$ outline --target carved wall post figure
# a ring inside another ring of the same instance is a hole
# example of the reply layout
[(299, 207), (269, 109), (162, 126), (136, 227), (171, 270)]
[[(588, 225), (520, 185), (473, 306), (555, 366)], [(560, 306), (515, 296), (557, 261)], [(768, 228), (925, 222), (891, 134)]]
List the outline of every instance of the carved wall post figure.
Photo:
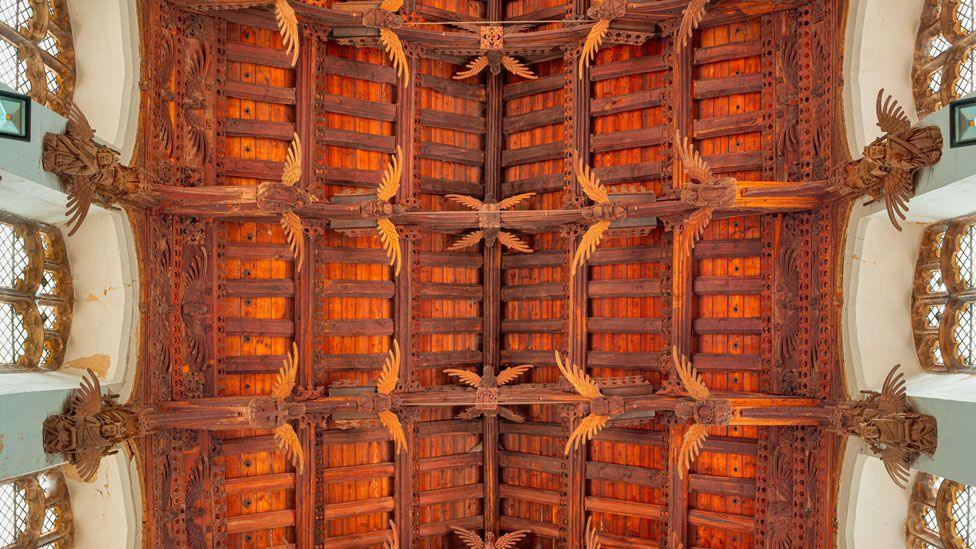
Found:
[(914, 174), (923, 167), (933, 165), (941, 159), (943, 140), (939, 128), (935, 126), (913, 127), (903, 109), (890, 95), (885, 99), (883, 88), (878, 95), (876, 109), (879, 128), (885, 133), (866, 147), (862, 158), (849, 164), (846, 168), (846, 178), (842, 184), (845, 192), (870, 196), (873, 202), (884, 199), (889, 217), (896, 229), (901, 230), (899, 221), (905, 219), (909, 201), (914, 194)]
[(72, 103), (65, 134), (46, 133), (43, 139), (42, 163), (44, 170), (57, 174), (68, 195), (67, 208), (68, 224), (71, 228), (68, 235), (73, 235), (84, 221), (94, 200), (110, 205), (123, 201), (140, 203), (145, 205), (151, 201), (150, 193), (144, 191), (139, 177), (135, 170), (120, 164), (117, 153), (105, 146), (96, 143), (94, 131), (82, 112)]
[(934, 455), (937, 445), (937, 427), (935, 417), (918, 412), (907, 396), (903, 374), (899, 372), (900, 365), (894, 367), (886, 378), (881, 392), (865, 391), (866, 396), (863, 400), (844, 403), (838, 406), (834, 429), (841, 434), (857, 436), (866, 442), (873, 452), (881, 458), (891, 478), (901, 487), (907, 487), (909, 472), (920, 454)]

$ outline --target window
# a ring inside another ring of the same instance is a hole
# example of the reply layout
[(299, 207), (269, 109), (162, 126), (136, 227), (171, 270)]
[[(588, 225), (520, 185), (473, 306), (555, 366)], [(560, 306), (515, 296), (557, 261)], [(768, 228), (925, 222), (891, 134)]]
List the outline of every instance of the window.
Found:
[(939, 109), (956, 99), (976, 91), (976, 0), (926, 0), (919, 32), (917, 36), (913, 74), (915, 99), (919, 117)]
[(970, 486), (924, 473), (919, 473), (912, 491), (907, 528), (909, 547), (920, 549), (964, 549), (976, 547), (976, 487)]
[(72, 288), (67, 256), (60, 231), (53, 227), (23, 220), (0, 211), (0, 372), (21, 371), (52, 370), (60, 368), (69, 331), (72, 308)]
[(921, 365), (929, 371), (975, 373), (976, 369), (976, 216), (964, 218), (931, 226), (926, 230), (916, 268), (912, 314), (916, 348)]
[(4, 482), (0, 486), (0, 548), (28, 548), (65, 549), (71, 546), (73, 535), (72, 514), (69, 494), (62, 474), (56, 470), (50, 470), (45, 472)]
[[(65, 0), (0, 0), (0, 82), (65, 115), (72, 100), (75, 80), (74, 54), (69, 17)], [(33, 7), (47, 5), (46, 13)]]

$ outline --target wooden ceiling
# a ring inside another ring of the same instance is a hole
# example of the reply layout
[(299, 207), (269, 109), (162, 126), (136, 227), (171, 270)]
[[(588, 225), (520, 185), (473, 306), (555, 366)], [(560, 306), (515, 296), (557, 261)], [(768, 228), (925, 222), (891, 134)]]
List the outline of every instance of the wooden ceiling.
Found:
[[(141, 169), (156, 183), (199, 200), (164, 201), (138, 219), (144, 252), (145, 349), (140, 399), (146, 403), (267, 394), (293, 341), (298, 344), (299, 370), (294, 400), (371, 392), (395, 337), (403, 352), (396, 395), (424, 395), (435, 403), (461, 390), (445, 368), (492, 374), (521, 363), (535, 366), (510, 385), (574, 394), (555, 365), (554, 350), (624, 397), (674, 386), (671, 345), (690, 357), (712, 391), (728, 396), (796, 396), (815, 406), (839, 397), (837, 252), (845, 221), (842, 208), (786, 197), (744, 200), (718, 208), (689, 258), (674, 234), (693, 209), (682, 190), (692, 186), (671, 140), (675, 130), (690, 138), (714, 172), (741, 180), (817, 182), (846, 159), (838, 126), (843, 0), (769, 1), (714, 0), (687, 48), (676, 48), (673, 38), (688, 0), (633, 1), (580, 79), (578, 57), (589, 26), (586, 0), (408, 0), (401, 12), (409, 81), (399, 77), (373, 28), (329, 26), (334, 14), (363, 11), (365, 2), (293, 1), (299, 21), (299, 58), (294, 68), (270, 9), (252, 2), (142, 0), (143, 70)], [(583, 526), (590, 517), (607, 547), (733, 548), (832, 547), (837, 437), (801, 418), (711, 428), (702, 454), (683, 479), (677, 472), (680, 445), (690, 424), (669, 411), (616, 417), (589, 442), (564, 454), (566, 440), (588, 410), (583, 403), (514, 405), (524, 424), (501, 417), (488, 403), (484, 417), (458, 418), (469, 406), (408, 406), (393, 398), (406, 431), (406, 450), (397, 454), (387, 430), (369, 413), (306, 417), (295, 425), (306, 458), (298, 471), (265, 429), (162, 431), (141, 442), (148, 547), (382, 547), (392, 520), (403, 548), (463, 547), (452, 527), (501, 532), (531, 530), (518, 547), (583, 547)], [(293, 133), (300, 136), (303, 172), (300, 187), (323, 203), (357, 204), (375, 190), (396, 148), (403, 150), (403, 176), (394, 202), (401, 212), (466, 211), (444, 195), (457, 193), (493, 203), (526, 191), (537, 193), (514, 208), (539, 222), (513, 230), (534, 252), (515, 252), (497, 243), (449, 251), (465, 230), (401, 223), (403, 267), (396, 276), (371, 220), (303, 219), (304, 267), (298, 270), (276, 213), (241, 206), (246, 189), (280, 178)], [(446, 46), (462, 29), (424, 21), (538, 21), (513, 53), (539, 78), (485, 72), (463, 80), (452, 79), (471, 60)], [(573, 274), (569, 266), (590, 218), (542, 224), (555, 210), (578, 210), (590, 204), (575, 175), (574, 157), (589, 164), (614, 196), (636, 192), (647, 208), (612, 226), (586, 265)]]

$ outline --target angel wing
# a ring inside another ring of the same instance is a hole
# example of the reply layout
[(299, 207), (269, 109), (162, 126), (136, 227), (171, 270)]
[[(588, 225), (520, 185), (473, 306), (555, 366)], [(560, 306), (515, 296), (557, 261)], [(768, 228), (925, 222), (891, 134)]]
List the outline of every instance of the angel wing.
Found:
[(80, 388), (72, 395), (70, 406), (71, 409), (70, 414), (75, 417), (80, 418), (90, 417), (96, 414), (101, 410), (102, 402), (102, 398), (99, 379), (91, 369), (87, 369), (87, 376), (83, 376), (81, 381)]
[(398, 145), (396, 151), (385, 171), (381, 182), (377, 189), (377, 199), (388, 202), (397, 194), (400, 184), (402, 176), (402, 148)]
[(686, 356), (679, 354), (677, 347), (672, 347), (672, 356), (675, 369), (685, 388), (689, 395), (696, 400), (710, 399), (712, 395), (710, 390), (703, 382), (701, 376), (690, 362)]
[(484, 549), (484, 541), (474, 532), (465, 528), (453, 527), (452, 529), (470, 549)]
[(683, 13), (679, 27), (675, 35), (675, 50), (683, 49), (691, 39), (694, 31), (700, 24), (706, 12), (706, 6), (709, 0), (691, 0), (688, 4)]
[(907, 488), (908, 481), (910, 477), (910, 470), (912, 466), (912, 460), (907, 451), (903, 447), (888, 445), (881, 454), (881, 458), (889, 475), (896, 484), (902, 488)]
[(610, 417), (598, 415), (591, 413), (580, 422), (571, 434), (563, 451), (567, 456), (571, 450), (577, 448), (581, 445), (585, 445), (589, 440), (605, 427)]
[(377, 228), (384, 248), (390, 261), (390, 265), (394, 268), (394, 276), (398, 276), (401, 270), (402, 254), (399, 239), (399, 234), (393, 222), (385, 218), (377, 219)]
[(94, 448), (85, 450), (75, 454), (75, 458), (73, 462), (80, 478), (86, 482), (92, 482), (96, 476), (101, 460), (103, 456), (99, 450)]
[(697, 459), (701, 451), (708, 436), (708, 427), (697, 423), (690, 426), (683, 439), (678, 458), (678, 464), (679, 478), (684, 479), (690, 467)]
[(392, 13), (399, 11), (402, 7), (404, 3), (404, 0), (384, 0), (378, 8)]
[(500, 537), (495, 543), (495, 549), (513, 549), (517, 543), (525, 537), (531, 531), (525, 530), (520, 530), (518, 531), (511, 532)]
[(392, 519), (389, 522), (390, 527), (390, 531), (387, 533), (386, 540), (383, 545), (383, 549), (400, 549), (399, 533), (395, 523)]
[(602, 544), (599, 533), (596, 528), (592, 524), (592, 516), (587, 518), (586, 526), (585, 549), (602, 549)]
[(695, 243), (700, 239), (711, 220), (714, 212), (712, 208), (701, 208), (690, 214), (679, 226), (677, 238), (678, 242), (677, 250), (681, 253), (681, 256), (687, 258), (691, 256)]
[(584, 70), (594, 58), (606, 36), (610, 26), (611, 20), (607, 19), (600, 19), (594, 23), (589, 32), (582, 48), (578, 65), (578, 78), (582, 80)]
[(385, 28), (380, 29), (380, 39), (394, 67), (401, 79), (404, 85), (409, 84), (409, 73), (407, 61), (403, 46), (398, 36), (393, 30)]
[(299, 52), (298, 25), (297, 18), (294, 10), (290, 5), (287, 0), (275, 0), (275, 14), (279, 32), (286, 50), (292, 55), (291, 66), (294, 67), (297, 63)]
[(480, 387), (482, 383), (482, 377), (471, 371), (456, 369), (445, 369), (444, 373), (450, 376), (457, 377), (460, 383), (476, 388)]
[(574, 277), (579, 267), (586, 263), (598, 246), (611, 224), (610, 220), (602, 220), (594, 223), (589, 227), (582, 237), (574, 255), (570, 268), (570, 276)]
[(887, 212), (890, 220), (897, 230), (903, 230), (898, 220), (905, 221), (909, 201), (914, 195), (914, 181), (911, 173), (905, 170), (898, 169), (891, 172), (885, 176), (882, 182)]
[(535, 195), (537, 193), (523, 193), (505, 199), (497, 204), (499, 210), (504, 210), (508, 209), (529, 198)]
[(474, 245), (481, 241), (484, 235), (484, 230), (478, 230), (464, 236), (447, 248), (449, 251), (454, 251), (466, 248)]
[(74, 139), (86, 142), (92, 142), (94, 139), (94, 131), (86, 117), (76, 104), (72, 103), (70, 107), (65, 134)]
[(95, 195), (95, 181), (89, 176), (73, 176), (69, 179), (71, 183), (68, 189), (68, 196), (66, 206), (66, 215), (68, 218), (67, 225), (72, 228), (68, 231), (68, 236), (72, 236), (80, 227), (87, 215)]
[(877, 120), (878, 118), (877, 126), (885, 133), (897, 133), (909, 128), (911, 126), (911, 122), (898, 102), (890, 95), (884, 98), (884, 89), (880, 89), (878, 94), (876, 106)]
[(395, 453), (399, 453), (406, 448), (406, 436), (398, 417), (392, 412), (388, 410), (379, 412), (378, 416), (381, 423), (389, 432), (394, 442), (395, 448)]
[(488, 67), (489, 63), (487, 55), (481, 55), (469, 62), (466, 66), (466, 70), (456, 73), (452, 78), (456, 80), (462, 80), (474, 76), (478, 74)]
[(279, 449), (284, 453), (286, 458), (290, 460), (292, 464), (298, 472), (303, 472), (304, 468), (304, 452), (298, 437), (290, 423), (284, 422), (274, 430), (274, 439)]
[(301, 180), (302, 173), (302, 161), (301, 142), (297, 133), (295, 133), (287, 153), (281, 178), (281, 184), (292, 186)]
[(291, 395), (295, 385), (298, 367), (298, 348), (297, 343), (293, 342), (291, 351), (285, 359), (282, 368), (277, 372), (272, 389), (271, 395), (276, 398), (280, 399), (284, 399)]
[(505, 246), (515, 251), (523, 253), (533, 253), (533, 251), (529, 245), (517, 236), (506, 231), (499, 231), (496, 238)]
[(498, 415), (505, 419), (517, 423), (525, 423), (525, 418), (508, 408), (504, 406), (499, 406), (498, 411)]
[(499, 386), (505, 385), (513, 381), (526, 372), (534, 367), (533, 365), (520, 365), (507, 368), (501, 371), (496, 377), (496, 384)]
[(599, 179), (593, 169), (579, 160), (577, 166), (576, 174), (578, 183), (586, 195), (595, 203), (602, 204), (609, 202), (610, 200), (609, 194), (606, 188)]
[(454, 202), (465, 206), (473, 210), (480, 210), (484, 207), (484, 203), (478, 199), (470, 196), (454, 194), (448, 194), (444, 197)]
[(501, 60), (503, 67), (513, 74), (529, 80), (533, 80), (539, 78), (529, 68), (516, 58), (503, 54)]
[(693, 147), (687, 138), (682, 138), (679, 132), (676, 129), (674, 137), (674, 145), (677, 152), (686, 172), (691, 178), (699, 181), (700, 183), (707, 184), (713, 182), (714, 176), (707, 164)]
[(554, 352), (557, 366), (560, 371), (580, 395), (590, 399), (602, 397), (599, 387), (582, 369), (567, 362), (564, 366), (558, 350)]
[(885, 413), (905, 412), (907, 406), (906, 384), (904, 380), (904, 376), (900, 371), (900, 365), (896, 365), (889, 373), (883, 385), (879, 400), (879, 409)]
[(376, 385), (378, 393), (386, 395), (392, 394), (396, 387), (399, 381), (400, 355), (400, 348), (397, 340), (393, 338), (393, 347), (389, 352)]
[(304, 227), (301, 219), (294, 211), (290, 211), (283, 214), (280, 221), (284, 233), (296, 262), (296, 271), (301, 271), (304, 261), (305, 252), (304, 233)]

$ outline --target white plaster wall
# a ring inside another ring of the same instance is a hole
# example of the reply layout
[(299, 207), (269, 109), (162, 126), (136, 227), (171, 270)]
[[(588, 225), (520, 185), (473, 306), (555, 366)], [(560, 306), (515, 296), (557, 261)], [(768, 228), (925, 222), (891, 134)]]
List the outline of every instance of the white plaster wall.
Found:
[(909, 490), (900, 488), (892, 482), (880, 460), (864, 454), (860, 441), (851, 440), (846, 448), (843, 473), (838, 499), (838, 549), (892, 549), (906, 547), (905, 527), (910, 494)]
[(66, 475), (74, 515), (75, 549), (131, 549), (139, 546), (141, 534), (141, 493), (134, 462), (121, 453), (103, 458), (96, 478), (90, 483), (81, 482)]
[(140, 62), (139, 52), (138, 19), (135, 0), (87, 0), (68, 2), (75, 48), (77, 77), (74, 100), (87, 117), (99, 137), (121, 153), (123, 163), (129, 163), (135, 144), (138, 123)]
[(859, 158), (865, 145), (879, 135), (875, 114), (875, 104), (878, 92), (882, 88), (900, 102), (911, 119), (917, 119), (911, 85), (911, 74), (915, 41), (924, 0), (849, 0), (844, 67), (844, 104), (849, 146), (854, 158)]

